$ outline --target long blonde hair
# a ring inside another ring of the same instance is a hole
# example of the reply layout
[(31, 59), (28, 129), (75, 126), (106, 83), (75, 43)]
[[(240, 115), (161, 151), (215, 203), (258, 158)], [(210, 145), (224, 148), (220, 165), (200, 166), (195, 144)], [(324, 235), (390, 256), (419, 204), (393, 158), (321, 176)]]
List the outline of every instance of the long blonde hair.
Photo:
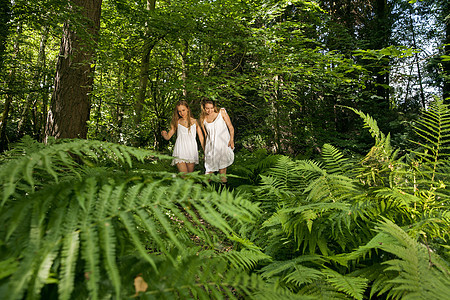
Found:
[(176, 132), (178, 126), (178, 122), (180, 118), (180, 116), (178, 112), (178, 107), (182, 105), (186, 107), (188, 112), (187, 117), (188, 129), (189, 131), (192, 124), (191, 120), (192, 118), (192, 114), (188, 104), (187, 101), (183, 100), (179, 100), (181, 101), (178, 101), (174, 109), (171, 122), (171, 127), (175, 129)]
[(216, 105), (215, 101), (208, 99), (204, 99), (201, 104), (201, 108), (200, 121), (201, 126), (203, 126), (203, 122), (206, 116), (206, 112), (205, 107), (206, 104), (212, 104), (214, 108), (214, 112), (218, 113), (219, 111), (218, 107)]

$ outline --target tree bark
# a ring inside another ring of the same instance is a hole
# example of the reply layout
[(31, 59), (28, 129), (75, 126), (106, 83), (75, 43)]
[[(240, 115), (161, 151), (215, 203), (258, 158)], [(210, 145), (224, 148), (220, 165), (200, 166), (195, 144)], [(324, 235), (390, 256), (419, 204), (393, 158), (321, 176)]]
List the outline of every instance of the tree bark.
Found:
[[(379, 37), (377, 43), (379, 49), (389, 46), (389, 41), (391, 34), (392, 28), (390, 20), (390, 10), (389, 5), (386, 0), (376, 0), (376, 7), (375, 12), (378, 32), (374, 34)], [(383, 87), (389, 85), (389, 78), (390, 72), (386, 70), (389, 68), (387, 64), (384, 68), (383, 72), (377, 71), (376, 80), (378, 86), (377, 91), (377, 95), (381, 97), (381, 104), (380, 108), (385, 109), (389, 109), (390, 99), (389, 94), (389, 89)]]
[[(445, 36), (444, 45), (445, 43), (444, 51), (445, 55), (450, 56), (450, 20), (447, 18), (450, 14), (450, 5), (448, 2), (444, 2), (443, 6), (442, 13), (445, 18)], [(443, 91), (443, 95), (444, 103), (449, 104), (450, 104), (450, 61), (442, 61), (443, 71), (446, 76), (444, 80)]]
[(182, 67), (182, 72), (181, 77), (183, 85), (183, 92), (182, 90), (183, 96), (185, 101), (187, 101), (187, 55), (189, 47), (188, 41), (186, 40), (182, 40), (182, 46), (183, 48), (181, 52), (180, 53), (182, 60), (181, 59)]
[[(7, 132), (8, 120), (12, 102), (13, 101), (13, 97), (12, 93), (7, 93), (5, 103), (3, 109), (2, 117), (0, 121), (0, 152), (8, 150), (8, 146), (9, 142)], [(16, 74), (15, 58), (18, 56), (19, 50), (19, 43), (17, 40), (14, 44), (13, 65), (9, 72), (7, 87), (8, 90), (13, 90), (12, 86), (14, 85)], [(22, 26), (20, 25), (17, 29), (19, 36), (22, 32)]]
[(75, 25), (75, 21), (70, 20), (65, 23), (58, 61), (54, 86), (54, 90), (51, 101), (51, 107), (47, 119), (45, 141), (50, 136), (57, 138), (87, 138), (87, 122), (90, 116), (90, 94), (92, 90), (94, 69), (94, 54), (100, 26), (101, 4), (102, 0), (72, 0), (69, 2), (71, 11), (80, 8), (85, 26)]
[(3, 67), (3, 58), (6, 48), (6, 43), (9, 33), (9, 25), (11, 9), (10, 8), (10, 1), (0, 1), (0, 71)]
[(148, 83), (149, 61), (150, 57), (150, 53), (153, 47), (150, 43), (146, 41), (145, 43), (144, 50), (141, 62), (140, 74), (140, 78), (138, 98), (135, 104), (135, 116), (134, 120), (136, 128), (140, 125), (142, 117), (142, 112), (144, 105), (146, 97), (147, 87)]
[[(144, 46), (142, 58), (141, 62), (140, 77), (139, 92), (137, 101), (135, 104), (135, 116), (134, 120), (136, 128), (140, 125), (142, 117), (142, 112), (145, 102), (148, 83), (149, 64), (150, 60), (150, 54), (156, 42), (147, 37), (147, 41), (144, 41)], [(154, 11), (156, 6), (156, 0), (147, 0), (147, 11)], [(148, 24), (145, 25), (148, 26)]]

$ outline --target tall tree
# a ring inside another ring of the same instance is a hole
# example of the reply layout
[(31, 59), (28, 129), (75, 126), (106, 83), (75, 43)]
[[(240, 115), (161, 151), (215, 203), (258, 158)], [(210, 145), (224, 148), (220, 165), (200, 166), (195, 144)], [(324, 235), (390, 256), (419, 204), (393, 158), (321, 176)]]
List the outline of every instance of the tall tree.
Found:
[(0, 1), (0, 69), (2, 68), (3, 64), (3, 57), (5, 50), (6, 41), (8, 36), (9, 30), (9, 24), (11, 11), (10, 8), (10, 2), (5, 0), (1, 0), (3, 1)]
[[(140, 74), (139, 93), (138, 98), (135, 105), (135, 125), (138, 126), (140, 125), (142, 117), (142, 112), (144, 105), (147, 93), (148, 80), (148, 76), (150, 64), (150, 54), (152, 50), (156, 43), (156, 39), (149, 36), (148, 24), (146, 22), (146, 31), (141, 63)], [(147, 5), (146, 9), (150, 12), (154, 11), (156, 7), (156, 0), (147, 0)]]
[[(10, 112), (13, 100), (13, 94), (9, 92), (6, 95), (5, 103), (4, 104), (2, 116), (0, 122), (0, 152), (7, 150), (9, 142), (7, 134), (8, 122)], [(15, 84), (17, 76), (17, 67), (13, 66), (9, 71), (7, 76), (6, 83), (6, 88), (8, 91), (13, 90), (13, 85)], [(13, 58), (17, 58), (19, 54), (20, 48), (19, 43), (17, 40), (14, 42), (13, 53)], [(22, 31), (22, 24), (16, 28), (19, 35)], [(13, 59), (13, 64), (17, 63)]]
[[(450, 3), (447, 1), (442, 1), (442, 16), (444, 20), (445, 27), (444, 46), (444, 52), (446, 56), (450, 56)], [(450, 103), (450, 60), (444, 60), (443, 63), (444, 78), (443, 93), (443, 98), (446, 103)]]
[[(48, 115), (46, 129), (46, 140), (50, 135), (59, 138), (86, 138), (87, 134), (87, 122), (90, 116), (90, 101), (89, 97), (92, 90), (94, 67), (94, 54), (99, 32), (100, 24), (101, 6), (102, 0), (71, 0), (69, 3), (69, 9), (75, 14), (80, 13), (81, 19), (73, 18), (65, 22), (58, 61), (53, 93), (51, 101), (51, 107)], [(85, 26), (81, 26), (84, 22)]]

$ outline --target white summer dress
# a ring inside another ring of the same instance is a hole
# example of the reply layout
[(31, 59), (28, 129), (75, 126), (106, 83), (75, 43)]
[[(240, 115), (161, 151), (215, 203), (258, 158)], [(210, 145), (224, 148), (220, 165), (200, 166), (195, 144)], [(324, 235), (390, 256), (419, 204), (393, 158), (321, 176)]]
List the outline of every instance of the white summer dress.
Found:
[(205, 172), (207, 173), (216, 172), (229, 166), (234, 162), (234, 153), (232, 148), (228, 146), (230, 139), (230, 134), (227, 126), (222, 116), (220, 111), (217, 117), (213, 122), (209, 123), (204, 120), (204, 126), (207, 134), (205, 146)]
[(173, 157), (175, 157), (172, 162), (172, 166), (178, 163), (193, 163), (198, 164), (199, 160), (198, 159), (198, 149), (196, 139), (196, 125), (195, 123), (191, 125), (190, 130), (186, 127), (178, 123), (177, 130), (177, 138), (175, 144), (173, 153)]

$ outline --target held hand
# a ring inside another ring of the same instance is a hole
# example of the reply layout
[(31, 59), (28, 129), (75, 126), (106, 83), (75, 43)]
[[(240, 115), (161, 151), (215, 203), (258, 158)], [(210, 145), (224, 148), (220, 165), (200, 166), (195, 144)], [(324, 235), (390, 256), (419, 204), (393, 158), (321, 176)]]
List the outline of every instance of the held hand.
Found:
[(167, 131), (163, 130), (161, 133), (164, 138), (167, 138)]

